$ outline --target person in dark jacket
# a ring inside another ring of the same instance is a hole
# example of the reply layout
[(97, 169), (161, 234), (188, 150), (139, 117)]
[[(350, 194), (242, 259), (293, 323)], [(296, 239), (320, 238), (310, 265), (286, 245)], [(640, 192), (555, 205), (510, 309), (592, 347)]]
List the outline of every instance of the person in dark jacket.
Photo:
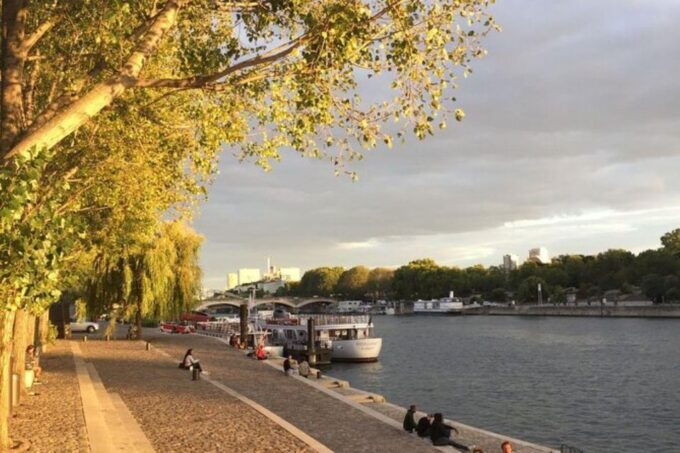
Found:
[(292, 357), (290, 355), (284, 360), (283, 365), (284, 374), (288, 376), (289, 375), (291, 374), (292, 365), (291, 364), (291, 359)]
[(434, 413), (434, 420), (431, 425), (430, 430), (430, 435), (433, 445), (438, 446), (443, 446), (450, 445), (462, 451), (471, 451), (470, 447), (458, 443), (451, 439), (451, 431), (458, 433), (457, 429), (448, 425), (443, 422), (443, 415), (440, 413)]
[(432, 417), (431, 413), (419, 419), (416, 428), (416, 432), (419, 437), (425, 437), (429, 436), (431, 424)]
[(415, 422), (414, 417), (416, 410), (416, 405), (411, 405), (405, 415), (403, 423), (403, 427), (406, 432), (412, 433), (417, 426)]

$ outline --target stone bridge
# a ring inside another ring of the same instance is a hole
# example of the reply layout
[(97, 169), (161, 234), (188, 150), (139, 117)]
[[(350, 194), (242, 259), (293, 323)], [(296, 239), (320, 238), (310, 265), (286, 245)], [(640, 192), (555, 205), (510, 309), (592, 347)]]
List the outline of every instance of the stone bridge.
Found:
[[(339, 300), (332, 298), (325, 297), (305, 298), (277, 297), (254, 299), (254, 306), (272, 305), (273, 306), (279, 305), (297, 309), (314, 305), (319, 304), (323, 306), (337, 305)], [(199, 311), (229, 306), (238, 308), (240, 305), (249, 303), (247, 298), (230, 297), (228, 298), (215, 298), (203, 300), (199, 306), (194, 310)]]

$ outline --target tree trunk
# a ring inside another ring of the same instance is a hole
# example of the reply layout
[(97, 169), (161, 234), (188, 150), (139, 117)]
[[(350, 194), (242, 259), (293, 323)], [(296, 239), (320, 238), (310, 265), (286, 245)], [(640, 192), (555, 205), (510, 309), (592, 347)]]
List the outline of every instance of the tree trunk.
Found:
[(23, 0), (7, 0), (2, 2), (2, 45), (0, 63), (0, 153), (4, 154), (10, 149), (12, 144), (21, 130), (23, 122), (23, 100), (22, 87), (25, 56), (22, 50), (22, 44), (24, 37), (26, 10)]
[(8, 419), (10, 410), (10, 391), (11, 377), (10, 360), (12, 348), (12, 335), (15, 313), (14, 311), (2, 310), (0, 312), (0, 451), (8, 451), (10, 446)]
[(141, 302), (140, 301), (137, 311), (135, 319), (135, 324), (136, 330), (135, 334), (131, 339), (137, 340), (141, 340), (142, 338), (142, 316), (141, 312), (142, 308), (141, 306)]
[(30, 312), (28, 313), (27, 330), (27, 345), (33, 344), (35, 347), (36, 343), (35, 338), (36, 328), (36, 324), (37, 320), (36, 316)]
[(20, 391), (19, 393), (22, 398), (26, 395), (26, 390), (24, 385), (25, 363), (25, 352), (28, 340), (28, 326), (29, 316), (27, 311), (23, 309), (18, 309), (15, 314), (13, 334), (13, 338), (12, 357), (13, 361), (12, 368), (12, 373), (19, 375)]
[(42, 314), (41, 314), (37, 321), (37, 325), (36, 342), (41, 348), (41, 353), (45, 352), (48, 340), (49, 330), (50, 325), (49, 318), (49, 308)]

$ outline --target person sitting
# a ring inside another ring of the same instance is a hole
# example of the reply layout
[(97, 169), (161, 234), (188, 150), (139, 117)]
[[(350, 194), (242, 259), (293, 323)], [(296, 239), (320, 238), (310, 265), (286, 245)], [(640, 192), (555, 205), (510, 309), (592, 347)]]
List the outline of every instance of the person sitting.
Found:
[(404, 418), (403, 423), (403, 429), (411, 434), (417, 426), (415, 422), (414, 417), (416, 410), (416, 405), (411, 405), (407, 411)]
[(292, 357), (290, 355), (288, 356), (287, 356), (283, 363), (283, 369), (286, 376), (289, 376), (291, 373), (292, 366), (291, 365), (291, 361)]
[(430, 435), (433, 445), (438, 446), (445, 446), (450, 445), (462, 451), (470, 451), (471, 449), (464, 445), (458, 443), (451, 439), (451, 431), (458, 433), (458, 429), (445, 424), (443, 420), (443, 415), (440, 413), (434, 413), (434, 420), (431, 425), (430, 431)]
[(299, 364), (298, 371), (299, 375), (303, 377), (308, 378), (310, 373), (310, 368), (309, 363), (305, 360), (304, 360)]
[(260, 344), (259, 344), (255, 352), (255, 357), (259, 360), (263, 360), (267, 359), (267, 353), (264, 347), (264, 345)]
[(433, 418), (431, 414), (421, 417), (418, 422), (416, 428), (416, 432), (418, 436), (424, 438), (429, 436), (430, 432), (432, 418)]
[(184, 369), (198, 369), (202, 373), (203, 371), (199, 360), (195, 359), (192, 354), (192, 349), (188, 349), (180, 365)]
[(502, 453), (513, 453), (513, 451), (511, 443), (508, 441), (504, 441), (501, 445), (501, 449)]
[(42, 372), (41, 367), (37, 365), (37, 361), (35, 347), (33, 344), (27, 346), (26, 350), (25, 365), (25, 370), (32, 370), (34, 374), (34, 378), (33, 383), (41, 383), (40, 379)]

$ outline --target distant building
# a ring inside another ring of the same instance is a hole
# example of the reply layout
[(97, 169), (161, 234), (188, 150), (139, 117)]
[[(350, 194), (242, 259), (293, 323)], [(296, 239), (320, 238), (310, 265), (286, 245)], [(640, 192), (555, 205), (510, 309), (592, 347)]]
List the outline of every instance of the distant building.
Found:
[(260, 269), (254, 268), (242, 268), (238, 270), (238, 285), (243, 285), (249, 283), (256, 282), (261, 280)]
[(550, 257), (548, 251), (545, 247), (540, 247), (538, 248), (534, 248), (529, 250), (529, 256), (527, 261), (533, 262), (541, 264), (550, 264)]
[(238, 286), (239, 282), (238, 280), (239, 278), (237, 273), (228, 273), (227, 276), (227, 285), (226, 290), (230, 290)]
[(271, 258), (267, 258), (267, 268), (262, 280), (271, 281), (281, 280), (286, 282), (297, 281), (301, 280), (301, 273), (300, 268), (294, 267), (284, 267), (280, 268), (275, 266), (271, 264)]
[(519, 259), (517, 255), (511, 254), (507, 254), (503, 256), (503, 269), (507, 272), (514, 270), (518, 268)]
[(280, 279), (286, 282), (296, 282), (301, 280), (301, 272), (300, 268), (296, 267), (289, 267), (287, 268), (280, 268), (279, 272), (280, 276)]

